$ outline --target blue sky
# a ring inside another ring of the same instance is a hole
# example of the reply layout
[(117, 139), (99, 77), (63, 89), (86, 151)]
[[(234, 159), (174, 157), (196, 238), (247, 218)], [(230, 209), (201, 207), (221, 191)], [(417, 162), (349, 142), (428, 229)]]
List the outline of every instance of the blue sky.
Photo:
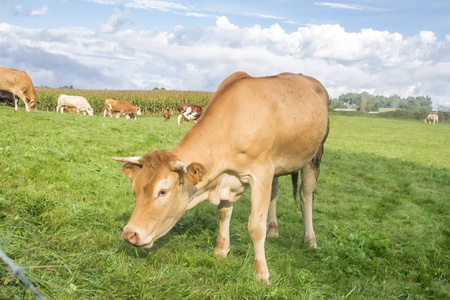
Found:
[(59, 86), (72, 85), (76, 88), (99, 89), (151, 89), (155, 87), (183, 90), (205, 90), (214, 91), (223, 79), (235, 71), (245, 71), (254, 76), (265, 76), (287, 71), (310, 75), (320, 80), (334, 98), (343, 93), (367, 91), (372, 94), (410, 96), (431, 96), (434, 105), (450, 105), (450, 0), (419, 0), (383, 0), (298, 1), (291, 0), (269, 1), (202, 0), (194, 1), (96, 0), (72, 1), (68, 0), (30, 1), (2, 0), (0, 4), (0, 65), (26, 70), (32, 78), (35, 85)]

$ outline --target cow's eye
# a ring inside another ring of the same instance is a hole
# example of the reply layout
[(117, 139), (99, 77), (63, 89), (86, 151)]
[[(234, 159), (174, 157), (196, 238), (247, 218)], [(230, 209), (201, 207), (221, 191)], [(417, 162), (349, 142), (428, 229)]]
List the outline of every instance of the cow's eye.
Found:
[(167, 190), (165, 189), (163, 189), (159, 191), (158, 196), (158, 197), (162, 197), (166, 195), (167, 194)]

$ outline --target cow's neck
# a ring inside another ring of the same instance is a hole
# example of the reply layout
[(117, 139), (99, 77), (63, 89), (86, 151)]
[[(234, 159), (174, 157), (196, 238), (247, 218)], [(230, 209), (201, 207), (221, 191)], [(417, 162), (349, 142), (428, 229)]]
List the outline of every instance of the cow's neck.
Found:
[(187, 166), (192, 163), (196, 162), (201, 164), (205, 167), (207, 171), (201, 182), (197, 185), (195, 190), (190, 197), (191, 202), (188, 207), (188, 209), (205, 200), (208, 199), (208, 194), (210, 190), (215, 189), (218, 183), (217, 178), (226, 171), (224, 166), (221, 162), (223, 161), (222, 157), (224, 156), (223, 149), (224, 143), (220, 141), (217, 133), (214, 137), (209, 131), (204, 131), (202, 135), (200, 128), (192, 128), (197, 130), (190, 130), (183, 139), (171, 152), (179, 158), (179, 160)]

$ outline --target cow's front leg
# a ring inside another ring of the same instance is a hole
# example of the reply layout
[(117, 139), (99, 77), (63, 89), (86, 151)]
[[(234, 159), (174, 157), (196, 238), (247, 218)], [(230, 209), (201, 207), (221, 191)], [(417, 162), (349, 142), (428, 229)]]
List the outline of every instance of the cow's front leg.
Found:
[(226, 257), (230, 250), (230, 246), (229, 231), (231, 215), (232, 215), (233, 203), (226, 200), (221, 200), (218, 206), (219, 218), (219, 231), (214, 251), (215, 255), (220, 256)]
[(267, 231), (267, 237), (272, 238), (277, 237), (279, 236), (278, 231), (278, 225), (276, 215), (276, 205), (278, 197), (278, 178), (274, 178), (272, 184), (271, 198), (270, 202), (269, 211), (269, 219)]
[[(268, 269), (265, 257), (265, 249), (264, 249), (266, 234), (266, 225), (268, 212), (269, 208), (273, 176), (268, 178), (266, 174), (266, 178), (253, 178), (251, 185), (251, 197), (252, 207), (248, 225), (249, 233), (254, 245), (255, 253), (255, 258), (254, 265), (257, 275), (257, 279), (270, 286)], [(262, 171), (267, 173), (267, 170)]]

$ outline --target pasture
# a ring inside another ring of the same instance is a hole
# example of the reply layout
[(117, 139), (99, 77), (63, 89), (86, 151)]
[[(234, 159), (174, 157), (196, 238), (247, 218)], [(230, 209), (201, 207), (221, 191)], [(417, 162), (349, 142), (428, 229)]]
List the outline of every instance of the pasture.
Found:
[[(253, 266), (253, 246), (247, 230), (250, 207), (249, 191), (235, 204), (230, 229), (231, 251), (227, 259), (214, 257), (213, 251), (218, 225), (217, 208), (205, 201), (187, 212), (172, 230), (150, 249), (136, 249), (122, 240), (121, 231), (133, 211), (134, 199), (129, 181), (120, 171), (121, 164), (110, 159), (114, 156), (135, 156), (144, 154), (151, 149), (171, 149), (193, 125), (187, 124), (178, 126), (175, 115), (166, 123), (161, 116), (137, 116), (137, 121), (68, 114), (57, 114), (53, 111), (14, 112), (13, 108), (0, 105), (0, 248), (18, 265), (26, 267), (26, 275), (47, 299), (360, 299), (450, 299), (450, 231), (450, 126), (444, 123), (437, 126), (425, 125), (421, 122), (360, 117), (330, 116), (331, 130), (326, 144), (315, 199), (313, 215), (318, 250), (303, 248), (303, 229), (299, 203), (294, 201), (289, 177), (281, 178), (277, 212), (281, 237), (266, 240), (266, 256), (271, 277), (271, 286), (266, 286), (256, 281)], [(19, 279), (14, 279), (5, 264), (0, 260), (0, 299), (33, 299)]]

